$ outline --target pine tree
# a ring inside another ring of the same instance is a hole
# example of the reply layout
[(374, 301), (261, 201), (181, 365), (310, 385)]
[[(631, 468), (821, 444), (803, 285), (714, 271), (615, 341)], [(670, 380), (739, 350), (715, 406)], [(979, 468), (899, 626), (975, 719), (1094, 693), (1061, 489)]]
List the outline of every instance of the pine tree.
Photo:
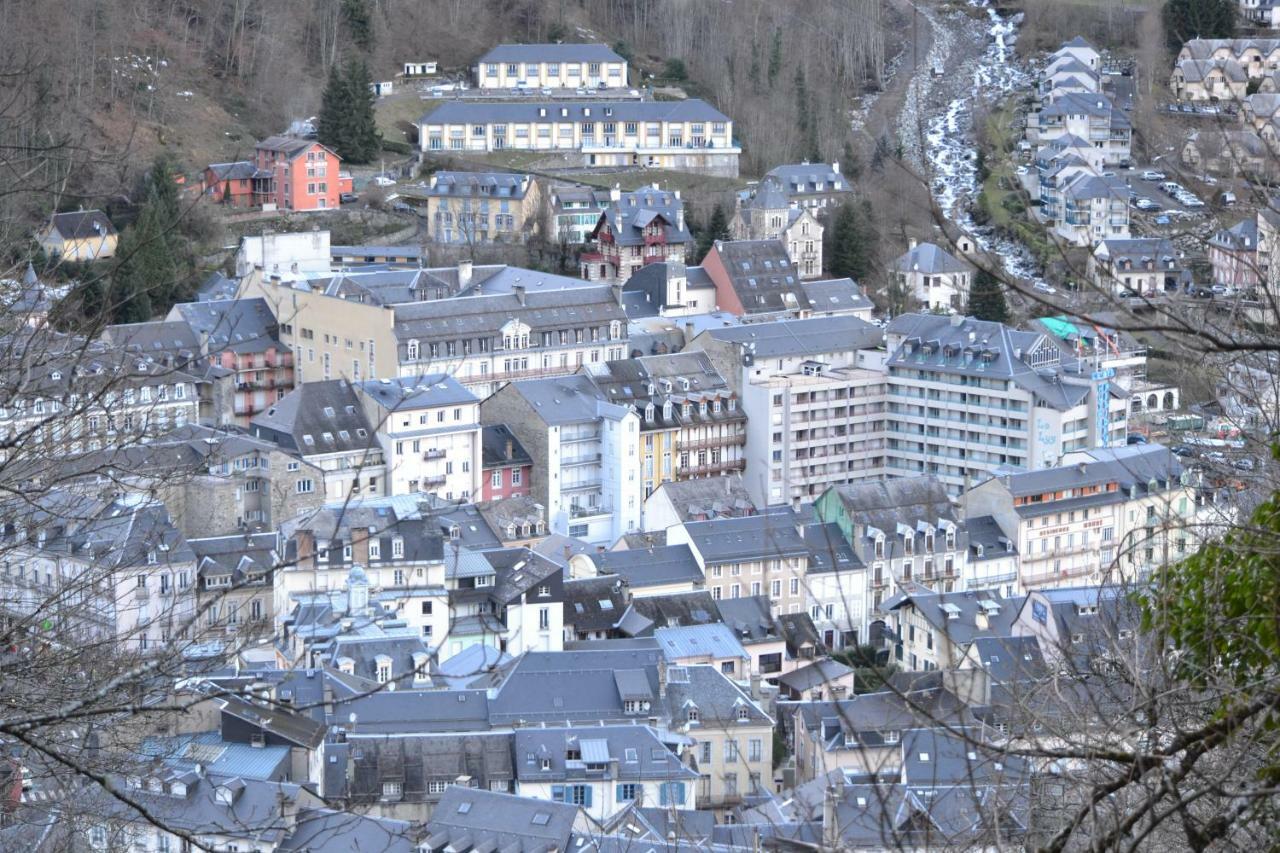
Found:
[(849, 181), (855, 180), (861, 175), (863, 167), (861, 159), (851, 139), (845, 139), (840, 159), (841, 171)]
[(978, 319), (1006, 323), (1010, 317), (1005, 295), (998, 279), (990, 272), (981, 268), (975, 274), (970, 290), (967, 313)]
[(363, 51), (370, 51), (373, 45), (374, 37), (369, 11), (365, 4), (365, 0), (343, 0), (341, 9), (343, 18), (349, 29), (353, 40)]
[(748, 80), (753, 88), (759, 88), (761, 79), (760, 46), (758, 41), (753, 40), (751, 48), (751, 60), (748, 72)]
[(768, 85), (772, 88), (781, 69), (782, 63), (782, 32), (780, 28), (776, 28), (774, 32), (770, 53), (768, 67)]
[(725, 210), (721, 204), (717, 203), (714, 207), (705, 227), (697, 232), (694, 252), (695, 256), (691, 261), (695, 264), (701, 263), (716, 241), (729, 240), (730, 236), (728, 226), (728, 218)]
[(1179, 51), (1185, 41), (1194, 38), (1231, 38), (1235, 36), (1238, 7), (1238, 0), (1168, 0), (1161, 13), (1168, 46), (1173, 51)]
[(838, 210), (831, 227), (828, 268), (833, 275), (850, 278), (860, 282), (865, 280), (870, 276), (880, 236), (875, 228), (873, 211), (866, 199), (861, 204), (846, 203)]
[(371, 90), (372, 78), (364, 60), (352, 60), (347, 65), (345, 82), (347, 91), (348, 111), (345, 122), (347, 151), (338, 150), (339, 155), (351, 163), (367, 163), (376, 158), (381, 148), (381, 137), (376, 124), (375, 109), (376, 97)]
[(344, 157), (343, 151), (348, 147), (348, 139), (346, 131), (346, 122), (351, 108), (348, 88), (337, 62), (330, 67), (329, 75), (322, 96), (321, 108), (318, 118), (318, 140)]

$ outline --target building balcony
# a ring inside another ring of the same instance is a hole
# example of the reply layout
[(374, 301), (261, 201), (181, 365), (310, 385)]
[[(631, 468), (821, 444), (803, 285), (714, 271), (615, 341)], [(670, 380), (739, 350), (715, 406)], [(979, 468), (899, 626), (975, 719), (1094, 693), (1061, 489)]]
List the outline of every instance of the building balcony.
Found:
[(677, 466), (675, 474), (679, 477), (689, 477), (725, 473), (731, 471), (740, 471), (745, 469), (745, 460), (740, 459), (715, 463), (710, 463), (703, 465)]
[(598, 491), (604, 482), (599, 478), (592, 478), (594, 479), (582, 480), (571, 483), (562, 483), (561, 487), (561, 491), (567, 493)]
[(422, 484), (424, 488), (428, 488), (442, 486), (446, 483), (447, 479), (445, 475), (433, 475), (422, 478)]
[(568, 510), (569, 517), (573, 519), (579, 519), (611, 515), (612, 511), (611, 508), (600, 506), (595, 507), (575, 505), (571, 504)]
[(532, 368), (520, 370), (504, 371), (467, 377), (467, 382), (495, 381), (503, 382), (534, 378), (541, 378), (563, 376), (573, 373), (577, 369), (576, 365), (563, 368), (556, 367), (542, 368)]
[(677, 440), (676, 445), (677, 451), (693, 451), (718, 447), (733, 446), (743, 446), (746, 442), (746, 435), (744, 433), (707, 439), (693, 440)]
[(446, 456), (446, 451), (438, 449), (431, 449), (423, 452), (423, 460), (432, 460), (441, 459)]
[(592, 464), (597, 464), (601, 461), (602, 455), (599, 451), (594, 453), (578, 454), (573, 456), (561, 458), (561, 466), (565, 467)]

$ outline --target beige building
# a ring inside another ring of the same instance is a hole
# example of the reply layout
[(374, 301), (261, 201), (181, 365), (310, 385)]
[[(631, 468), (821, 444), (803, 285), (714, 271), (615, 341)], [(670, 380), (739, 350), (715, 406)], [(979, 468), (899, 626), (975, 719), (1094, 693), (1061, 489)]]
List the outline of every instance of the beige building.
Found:
[(540, 44), (503, 44), (495, 47), (480, 57), (473, 68), (474, 84), (481, 89), (611, 89), (626, 88), (628, 81), (628, 62), (605, 44), (580, 44), (544, 43)]
[(569, 165), (596, 167), (638, 166), (737, 177), (741, 149), (733, 137), (732, 120), (703, 100), (693, 99), (678, 101), (528, 101), (516, 102), (448, 101), (418, 120), (421, 150), (482, 153), (509, 149), (562, 154)]
[(792, 263), (802, 279), (820, 278), (823, 268), (823, 239), (824, 227), (817, 219), (813, 210), (788, 197), (782, 181), (776, 178), (766, 177), (749, 197), (740, 200), (730, 224), (730, 232), (733, 240), (782, 240)]
[(539, 183), (529, 175), (494, 172), (439, 171), (432, 174), (426, 189), (407, 188), (400, 192), (411, 202), (418, 201), (424, 209), (428, 234), (434, 242), (464, 246), (494, 242), (522, 242), (535, 235), (542, 222), (542, 196)]
[(49, 223), (37, 235), (38, 241), (48, 257), (68, 261), (89, 261), (113, 257), (118, 243), (118, 232), (105, 214), (98, 210), (82, 211), (59, 213), (52, 216)]

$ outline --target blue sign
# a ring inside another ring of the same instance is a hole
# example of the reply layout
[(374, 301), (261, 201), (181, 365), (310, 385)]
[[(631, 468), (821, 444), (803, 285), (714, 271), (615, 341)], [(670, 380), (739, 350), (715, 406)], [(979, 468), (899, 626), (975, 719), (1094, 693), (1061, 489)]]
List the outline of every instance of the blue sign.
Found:
[(1114, 377), (1116, 371), (1112, 368), (1103, 368), (1093, 371), (1091, 379), (1095, 382), (1096, 397), (1096, 429), (1098, 446), (1103, 447), (1109, 446), (1109, 380)]

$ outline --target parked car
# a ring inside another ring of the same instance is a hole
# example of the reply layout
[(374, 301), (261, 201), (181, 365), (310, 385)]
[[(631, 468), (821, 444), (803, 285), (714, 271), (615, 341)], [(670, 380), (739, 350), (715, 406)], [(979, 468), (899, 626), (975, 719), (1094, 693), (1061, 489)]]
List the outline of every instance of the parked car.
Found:
[(340, 203), (346, 204), (358, 201), (358, 194), (351, 192), (344, 192), (346, 193), (341, 193), (339, 197)]
[(416, 213), (416, 209), (411, 205), (403, 201), (396, 201), (392, 206), (393, 211), (400, 213), (411, 214)]
[(1156, 217), (1154, 221), (1156, 225), (1166, 226), (1170, 224), (1171, 221), (1168, 215), (1161, 215)]
[(1204, 202), (1196, 196), (1189, 196), (1183, 199), (1182, 198), (1182, 203), (1189, 208), (1201, 208), (1205, 206)]
[(1140, 434), (1131, 434), (1127, 436), (1126, 443), (1129, 445), (1143, 445), (1148, 443), (1147, 437)]
[(1211, 292), (1214, 296), (1229, 296), (1232, 292), (1231, 288), (1221, 284), (1215, 284), (1210, 288)]
[(1193, 296), (1196, 298), (1212, 298), (1214, 294), (1209, 288), (1200, 287), (1193, 290)]
[(1246, 471), (1253, 471), (1255, 466), (1254, 460), (1250, 458), (1241, 458), (1234, 461), (1233, 465), (1237, 470)]
[(371, 179), (372, 183), (380, 187), (387, 187), (395, 185), (395, 180), (384, 175), (378, 175)]
[(1147, 170), (1142, 173), (1142, 179), (1149, 181), (1164, 181), (1166, 177), (1165, 173), (1155, 170)]
[(1222, 464), (1227, 461), (1225, 454), (1219, 451), (1209, 451), (1202, 454), (1201, 458), (1208, 462)]
[(1176, 445), (1171, 448), (1171, 453), (1179, 457), (1192, 457), (1196, 455), (1196, 453), (1194, 449), (1186, 445)]
[(1043, 282), (1037, 282), (1033, 285), (1033, 289), (1039, 292), (1047, 294), (1056, 294), (1057, 290), (1051, 286)]
[(1160, 206), (1150, 198), (1142, 197), (1135, 202), (1135, 206), (1141, 210), (1149, 212), (1160, 210)]

